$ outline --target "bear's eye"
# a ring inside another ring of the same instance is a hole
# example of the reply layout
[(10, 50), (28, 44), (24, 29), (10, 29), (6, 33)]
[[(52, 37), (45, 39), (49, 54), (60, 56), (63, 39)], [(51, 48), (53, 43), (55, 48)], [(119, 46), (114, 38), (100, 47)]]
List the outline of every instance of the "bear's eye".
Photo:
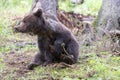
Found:
[(23, 20), (24, 23), (27, 23), (25, 22), (27, 21)]

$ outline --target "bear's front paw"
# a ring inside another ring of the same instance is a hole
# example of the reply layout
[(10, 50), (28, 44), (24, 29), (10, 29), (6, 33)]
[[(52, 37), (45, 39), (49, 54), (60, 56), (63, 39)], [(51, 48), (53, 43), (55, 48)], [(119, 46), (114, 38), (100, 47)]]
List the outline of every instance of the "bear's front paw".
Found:
[(38, 64), (32, 63), (28, 65), (27, 68), (27, 69), (32, 70), (36, 67), (38, 66)]
[(68, 55), (62, 54), (60, 58), (61, 61), (71, 65), (72, 64), (74, 64), (75, 63), (74, 59), (72, 55)]

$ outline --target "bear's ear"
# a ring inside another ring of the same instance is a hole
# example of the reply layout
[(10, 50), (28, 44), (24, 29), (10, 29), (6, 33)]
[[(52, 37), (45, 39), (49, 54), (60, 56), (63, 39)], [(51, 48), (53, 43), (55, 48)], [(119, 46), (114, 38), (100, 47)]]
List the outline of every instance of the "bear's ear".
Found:
[(38, 9), (36, 10), (35, 10), (33, 14), (37, 17), (41, 17), (42, 15), (42, 9)]

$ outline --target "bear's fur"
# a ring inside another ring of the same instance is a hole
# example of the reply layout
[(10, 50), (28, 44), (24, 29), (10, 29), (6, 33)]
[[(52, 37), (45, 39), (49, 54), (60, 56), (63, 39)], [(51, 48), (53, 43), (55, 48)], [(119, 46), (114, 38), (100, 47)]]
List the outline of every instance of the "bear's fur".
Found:
[(60, 62), (64, 62), (69, 64), (73, 64), (77, 62), (79, 54), (79, 46), (74, 36), (69, 29), (64, 26), (63, 24), (58, 21), (53, 20), (55, 19), (49, 18), (45, 18), (45, 16), (43, 17), (42, 11), (43, 10), (39, 9), (34, 12), (29, 14), (25, 17), (24, 18), (19, 25), (15, 27), (15, 30), (19, 32), (26, 33), (31, 33), (38, 36), (38, 46), (40, 51), (35, 57), (33, 63), (28, 66), (29, 69), (33, 69), (36, 66), (41, 65), (45, 65), (55, 62), (55, 61)]

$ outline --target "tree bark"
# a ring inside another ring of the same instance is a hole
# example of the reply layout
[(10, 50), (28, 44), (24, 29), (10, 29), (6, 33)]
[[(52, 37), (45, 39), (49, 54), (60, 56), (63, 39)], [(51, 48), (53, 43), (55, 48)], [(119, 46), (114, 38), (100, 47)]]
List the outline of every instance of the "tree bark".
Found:
[(99, 13), (97, 22), (98, 30), (99, 37), (101, 37), (102, 38), (105, 34), (109, 36), (113, 41), (113, 46), (114, 44), (117, 46), (114, 46), (114, 51), (119, 51), (120, 53), (120, 0), (103, 0), (102, 6)]
[(55, 19), (56, 20), (58, 20), (57, 15), (57, 9), (58, 3), (57, 5), (58, 1), (59, 0), (33, 0), (32, 4), (32, 8), (31, 8), (30, 12), (34, 11), (36, 8), (42, 9), (42, 10), (44, 14), (45, 15), (49, 15), (49, 17), (51, 17)]
[(102, 37), (105, 33), (109, 33), (114, 31), (116, 34), (120, 34), (116, 32), (119, 31), (120, 31), (120, 20), (119, 22), (120, 16), (120, 0), (103, 0), (102, 6), (99, 13), (98, 18), (97, 25), (99, 28), (99, 35)]

